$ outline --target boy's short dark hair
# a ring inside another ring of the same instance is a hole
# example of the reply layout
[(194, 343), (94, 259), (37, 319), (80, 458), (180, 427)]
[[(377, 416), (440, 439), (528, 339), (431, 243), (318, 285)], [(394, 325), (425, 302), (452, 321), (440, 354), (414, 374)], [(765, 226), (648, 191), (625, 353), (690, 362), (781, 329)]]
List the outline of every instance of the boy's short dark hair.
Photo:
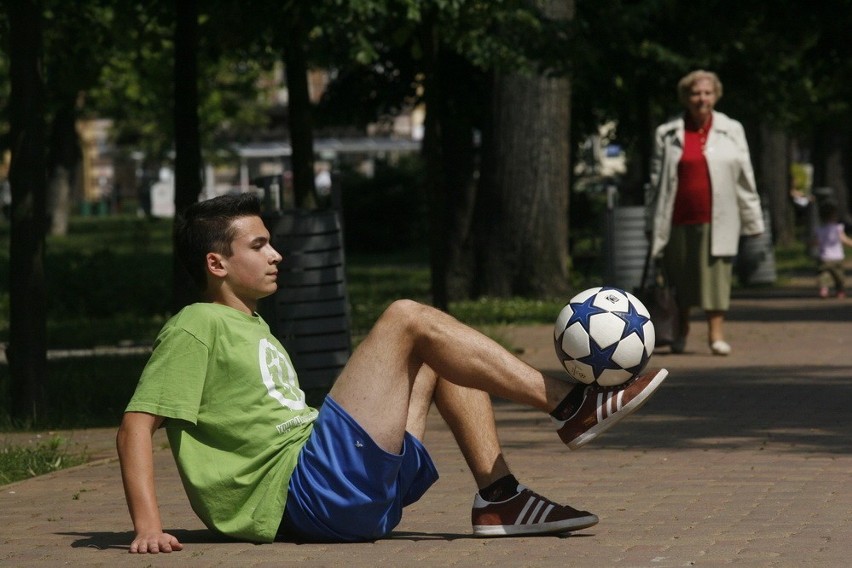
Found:
[(207, 287), (206, 257), (209, 251), (229, 257), (232, 253), (231, 244), (236, 234), (231, 224), (236, 219), (249, 216), (260, 216), (261, 212), (260, 202), (254, 194), (243, 193), (235, 195), (224, 195), (196, 203), (187, 208), (177, 220), (174, 237), (175, 253), (200, 291), (205, 291)]

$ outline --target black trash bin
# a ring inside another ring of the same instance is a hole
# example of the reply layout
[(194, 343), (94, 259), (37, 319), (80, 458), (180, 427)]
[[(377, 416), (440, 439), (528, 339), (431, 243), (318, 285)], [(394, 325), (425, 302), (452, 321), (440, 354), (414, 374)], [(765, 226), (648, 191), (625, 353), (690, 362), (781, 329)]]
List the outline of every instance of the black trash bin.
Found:
[(765, 231), (760, 235), (740, 238), (739, 248), (735, 263), (736, 272), (740, 284), (747, 286), (756, 285), (774, 284), (777, 277), (770, 215), (764, 208), (763, 213)]
[(260, 301), (259, 310), (274, 334), (288, 351), (298, 375), (302, 390), (329, 390), (351, 354), (350, 315), (346, 283), (343, 238), (338, 212), (334, 210), (286, 210), (265, 214), (264, 220), (270, 232), (273, 246), (282, 254), (283, 259), (279, 266), (277, 293)]

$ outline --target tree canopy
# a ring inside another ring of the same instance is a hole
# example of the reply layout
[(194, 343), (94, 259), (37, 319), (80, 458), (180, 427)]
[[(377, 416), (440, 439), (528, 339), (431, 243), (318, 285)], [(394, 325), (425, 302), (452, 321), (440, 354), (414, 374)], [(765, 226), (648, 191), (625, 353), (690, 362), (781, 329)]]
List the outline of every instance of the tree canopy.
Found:
[[(677, 78), (696, 66), (717, 71), (728, 87), (723, 105), (744, 120), (757, 117), (775, 122), (793, 134), (807, 136), (814, 124), (849, 120), (849, 45), (846, 37), (852, 4), (849, 0), (831, 0), (815, 4), (785, 1), (767, 4), (712, 0), (698, 5), (676, 0), (578, 0), (573, 24), (555, 29), (537, 15), (537, 2), (519, 0), (481, 1), (469, 0), (382, 0), (244, 3), (221, 0), (200, 7), (199, 79), (201, 134), (208, 153), (230, 139), (246, 139), (269, 122), (268, 103), (258, 96), (258, 81), (282, 55), (286, 38), (297, 21), (304, 30), (303, 40), (309, 66), (330, 69), (332, 80), (316, 120), (317, 126), (348, 121), (357, 126), (398, 110), (422, 93), (419, 88), (424, 62), (424, 23), (435, 23), (442, 44), (480, 70), (536, 66), (572, 76), (574, 129), (578, 136), (593, 132), (599, 123), (616, 119), (625, 146), (632, 147), (648, 136), (647, 125), (678, 111), (673, 89)], [(72, 4), (44, 1), (47, 113), (56, 113), (57, 101), (85, 91), (84, 114), (113, 117), (118, 141), (146, 149), (153, 156), (165, 156), (172, 148), (170, 61), (173, 54), (174, 8), (172, 2), (116, 2), (112, 0), (86, 0)], [(0, 82), (0, 105), (7, 109), (8, 80)], [(8, 57), (0, 57), (0, 78), (8, 77)], [(0, 15), (0, 26), (6, 26), (5, 10)]]
[[(846, 215), (852, 131), (849, 28), (852, 23), (852, 0), (825, 0), (819, 3), (656, 0), (345, 0), (176, 3), (172, 0), (137, 1), (97, 0), (0, 0), (0, 153), (12, 150), (15, 251), (26, 270), (12, 273), (39, 276), (42, 238), (42, 203), (57, 200), (79, 160), (74, 127), (78, 116), (112, 118), (117, 145), (142, 152), (155, 164), (183, 148), (186, 180), (200, 177), (199, 156), (211, 161), (233, 142), (250, 140), (260, 134), (292, 138), (294, 179), (312, 188), (312, 135), (317, 128), (364, 129), (366, 125), (425, 102), (427, 114), (423, 152), (432, 213), (433, 285), (439, 305), (445, 306), (457, 275), (459, 293), (549, 293), (566, 273), (544, 274), (526, 265), (508, 239), (544, 251), (548, 233), (564, 241), (563, 227), (552, 220), (567, 216), (571, 153), (579, 141), (605, 123), (616, 124), (616, 139), (627, 151), (629, 170), (621, 182), (623, 194), (639, 202), (647, 170), (653, 126), (680, 111), (674, 90), (678, 78), (697, 67), (717, 71), (726, 87), (719, 107), (744, 123), (757, 156), (759, 187), (768, 192), (776, 226), (784, 221), (790, 140), (797, 140), (802, 159), (814, 161), (817, 183), (835, 186)], [(320, 102), (308, 100), (306, 74), (309, 69), (327, 69), (330, 81)], [(269, 96), (282, 61), (289, 95), (286, 117), (279, 96)], [(492, 281), (470, 283), (477, 275), (458, 273), (461, 266), (476, 267), (481, 260), (488, 269), (475, 271)], [(16, 280), (17, 304), (40, 283)], [(26, 328), (33, 343), (44, 342), (38, 320)], [(546, 250), (549, 262), (563, 263), (563, 250)], [(515, 228), (524, 227), (534, 242), (523, 241)], [(496, 210), (505, 218), (489, 227)], [(36, 135), (21, 144), (21, 133)]]

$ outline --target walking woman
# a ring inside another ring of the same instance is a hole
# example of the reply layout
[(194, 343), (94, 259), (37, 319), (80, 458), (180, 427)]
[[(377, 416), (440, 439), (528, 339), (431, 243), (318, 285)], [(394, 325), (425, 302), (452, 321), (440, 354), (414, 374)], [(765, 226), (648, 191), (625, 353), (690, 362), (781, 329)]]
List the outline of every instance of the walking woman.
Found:
[(648, 198), (648, 220), (653, 257), (660, 257), (667, 276), (676, 289), (680, 314), (680, 334), (672, 344), (673, 353), (683, 352), (687, 343), (690, 307), (697, 306), (704, 310), (708, 324), (709, 348), (714, 355), (729, 355), (731, 348), (724, 335), (724, 319), (730, 305), (733, 260), (736, 255), (740, 235), (757, 236), (765, 230), (744, 128), (739, 122), (713, 109), (722, 95), (722, 84), (715, 73), (696, 69), (678, 82), (678, 97), (685, 109), (684, 115), (657, 127), (651, 169), (651, 186)]

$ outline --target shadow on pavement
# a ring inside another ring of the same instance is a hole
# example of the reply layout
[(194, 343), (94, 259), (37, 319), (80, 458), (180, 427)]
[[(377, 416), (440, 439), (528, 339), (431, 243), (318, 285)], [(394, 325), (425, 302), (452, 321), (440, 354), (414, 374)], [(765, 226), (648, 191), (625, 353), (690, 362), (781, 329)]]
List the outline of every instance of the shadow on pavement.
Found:
[[(451, 541), (460, 540), (492, 540), (496, 537), (490, 537), (486, 539), (472, 535), (471, 533), (432, 533), (413, 531), (394, 531), (386, 540), (436, 541), (437, 540)], [(532, 535), (519, 535), (503, 537), (497, 537), (501, 539), (510, 538), (545, 538), (545, 537), (562, 539), (592, 537), (596, 535), (592, 532), (580, 533), (572, 533), (567, 533), (550, 534)]]
[[(112, 532), (64, 532), (55, 534), (64, 536), (79, 537), (71, 543), (71, 548), (120, 549), (127, 550), (135, 535), (132, 531)], [(207, 530), (166, 529), (168, 533), (173, 535), (183, 544), (223, 543), (233, 541)]]
[[(831, 299), (821, 300), (817, 299), (810, 301), (795, 300), (789, 301), (772, 301), (770, 305), (759, 300), (744, 300), (733, 305), (726, 317), (727, 321), (783, 322), (847, 322), (852, 320), (852, 301)], [(694, 310), (692, 316), (698, 323), (704, 318), (698, 310)]]
[[(680, 371), (668, 379), (644, 407), (595, 441), (595, 447), (637, 449), (658, 448), (679, 449), (735, 449), (771, 447), (775, 452), (852, 454), (852, 413), (848, 407), (852, 398), (852, 366), (834, 367), (821, 366), (730, 367), (721, 374), (718, 369)], [(501, 429), (529, 429), (533, 423), (542, 421), (540, 411), (518, 407), (517, 411), (502, 414), (497, 426)], [(540, 441), (537, 435), (535, 440), (522, 441), (526, 446), (553, 442), (549, 439)], [(495, 401), (497, 405), (509, 403)]]

